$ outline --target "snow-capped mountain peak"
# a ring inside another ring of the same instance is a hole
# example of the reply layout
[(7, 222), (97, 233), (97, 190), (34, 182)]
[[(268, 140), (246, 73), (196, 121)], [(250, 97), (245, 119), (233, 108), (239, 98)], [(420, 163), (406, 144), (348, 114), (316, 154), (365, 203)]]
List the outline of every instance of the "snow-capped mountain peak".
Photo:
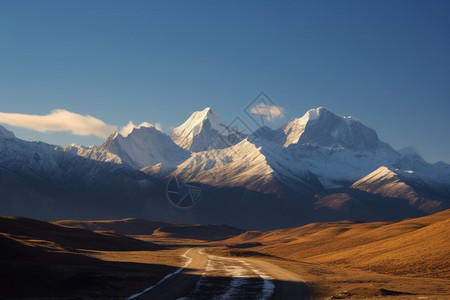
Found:
[(220, 119), (213, 111), (210, 107), (208, 107), (203, 110), (193, 114), (194, 119), (196, 119), (198, 123), (199, 122), (203, 122), (207, 121), (211, 124), (211, 128), (216, 130), (220, 132), (224, 130), (225, 126)]
[(286, 147), (292, 144), (298, 143), (301, 137), (305, 130), (306, 125), (310, 122), (318, 119), (322, 116), (329, 114), (333, 114), (335, 113), (324, 107), (320, 107), (308, 110), (302, 117), (298, 118), (283, 127), (283, 131), (286, 136), (286, 140), (284, 146)]
[(359, 121), (351, 117), (344, 117), (336, 114), (330, 110), (323, 107), (309, 110), (305, 115), (289, 123), (281, 129), (285, 135), (284, 148), (292, 144), (305, 144), (330, 148), (343, 148), (355, 151), (375, 151), (379, 145), (379, 141), (376, 133), (373, 129), (369, 128)]
[(231, 146), (224, 140), (228, 134), (227, 127), (213, 111), (209, 106), (203, 110), (194, 112), (184, 123), (174, 129), (170, 136), (175, 143), (181, 147), (194, 152), (205, 151), (203, 150), (225, 148)]
[(203, 110), (194, 112), (183, 124), (179, 126), (174, 129), (172, 134), (180, 136), (181, 135), (189, 135), (193, 136), (199, 133), (207, 121), (212, 129), (214, 129), (220, 132), (224, 130), (225, 126), (217, 115), (213, 111), (209, 106)]
[(314, 120), (320, 117), (321, 114), (328, 113), (334, 113), (328, 109), (324, 107), (317, 107), (319, 108), (314, 108), (307, 111), (301, 119)]
[(144, 122), (138, 125), (136, 125), (131, 121), (129, 121), (128, 124), (123, 127), (119, 133), (121, 135), (124, 137), (126, 137), (131, 133), (132, 133), (134, 129), (138, 129), (144, 127), (153, 127), (161, 131), (161, 129), (157, 126), (158, 124), (157, 122), (155, 127), (154, 125), (147, 122)]
[(134, 128), (132, 132), (125, 137), (116, 133), (112, 134), (99, 148), (101, 150), (106, 150), (119, 156), (122, 160), (122, 161), (135, 168), (141, 168), (161, 163), (164, 167), (171, 168), (189, 157), (189, 152), (179, 147), (165, 134), (154, 127), (142, 127), (138, 128)]
[[(57, 215), (62, 203), (72, 198), (74, 193), (83, 200), (89, 193), (93, 193), (88, 201), (76, 201), (83, 212), (89, 210), (85, 203), (92, 202), (93, 207), (104, 207), (106, 213), (127, 211), (131, 207), (145, 208), (156, 216), (166, 215), (164, 188), (165, 180), (172, 176), (181, 181), (203, 184), (205, 199), (193, 212), (191, 222), (197, 222), (197, 217), (211, 216), (210, 222), (232, 207), (225, 219), (234, 219), (237, 213), (242, 213), (236, 220), (264, 223), (267, 218), (283, 222), (290, 215), (295, 222), (303, 217), (324, 213), (331, 218), (359, 218), (361, 213), (369, 218), (385, 218), (387, 210), (393, 218), (431, 212), (450, 207), (450, 166), (444, 163), (428, 164), (412, 149), (396, 151), (379, 140), (375, 132), (354, 118), (340, 116), (325, 108), (320, 107), (308, 111), (300, 118), (276, 130), (264, 126), (249, 137), (237, 133), (235, 138), (210, 108), (193, 113), (188, 120), (173, 131), (172, 138), (153, 127), (139, 126), (130, 123), (128, 134), (114, 133), (100, 146), (86, 147), (72, 145), (63, 147), (37, 142), (26, 142), (14, 137), (12, 133), (0, 126), (0, 183), (0, 199), (9, 201), (10, 211), (3, 209), (0, 213), (16, 212), (22, 215), (33, 199), (38, 199), (30, 212), (41, 211), (43, 207), (49, 207)], [(316, 201), (326, 198), (330, 206), (315, 206)], [(346, 198), (344, 205), (339, 204), (343, 194)], [(129, 204), (136, 197), (140, 201)]]

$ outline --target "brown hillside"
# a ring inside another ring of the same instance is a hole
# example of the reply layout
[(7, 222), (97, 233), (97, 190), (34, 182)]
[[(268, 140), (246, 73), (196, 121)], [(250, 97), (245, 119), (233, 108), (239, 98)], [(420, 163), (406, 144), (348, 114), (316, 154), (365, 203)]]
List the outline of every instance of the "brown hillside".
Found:
[[(1, 299), (21, 299), (25, 298), (40, 299), (87, 299), (98, 298), (99, 293), (107, 299), (128, 297), (134, 291), (142, 290), (150, 283), (159, 281), (162, 274), (175, 271), (175, 266), (159, 264), (166, 257), (171, 255), (165, 247), (114, 234), (101, 234), (77, 228), (68, 228), (49, 223), (25, 218), (0, 216), (0, 277), (2, 281), (0, 288)], [(116, 257), (120, 255), (120, 259), (112, 260), (109, 257)]]
[(99, 232), (109, 232), (121, 235), (150, 235), (159, 228), (163, 227), (172, 226), (176, 226), (176, 224), (171, 224), (163, 222), (156, 222), (138, 219), (130, 218), (125, 219), (117, 220), (91, 220), (87, 221), (81, 220), (68, 220), (52, 221), (51, 223), (61, 226), (75, 228), (80, 228), (92, 231)]
[(108, 232), (123, 235), (128, 235), (137, 237), (142, 236), (148, 236), (153, 235), (153, 238), (186, 239), (190, 239), (210, 241), (214, 241), (223, 240), (243, 233), (244, 230), (225, 225), (216, 224), (210, 225), (168, 223), (162, 222), (156, 222), (138, 219), (129, 218), (120, 220), (95, 220), (91, 221), (71, 220), (54, 221), (51, 223), (70, 228), (80, 228), (90, 230), (96, 232)]
[(38, 246), (61, 249), (77, 249), (100, 250), (114, 250), (118, 251), (125, 250), (146, 250), (159, 249), (159, 246), (127, 237), (108, 233), (101, 234), (78, 228), (69, 228), (49, 223), (26, 218), (0, 216), (0, 234), (10, 239), (18, 241), (23, 244), (34, 246)]
[(226, 241), (231, 245), (242, 243), (260, 243), (264, 245), (253, 249), (268, 254), (298, 260), (321, 263), (329, 263), (362, 268), (384, 273), (443, 278), (450, 278), (450, 209), (433, 215), (396, 222), (385, 222), (363, 223), (350, 222), (314, 223), (302, 227), (271, 231), (264, 233), (245, 233)]

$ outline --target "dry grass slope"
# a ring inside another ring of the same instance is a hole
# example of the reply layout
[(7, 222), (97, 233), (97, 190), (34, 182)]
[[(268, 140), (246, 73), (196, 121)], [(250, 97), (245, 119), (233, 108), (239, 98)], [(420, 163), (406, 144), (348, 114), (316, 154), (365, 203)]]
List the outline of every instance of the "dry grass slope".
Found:
[(421, 276), (450, 279), (450, 209), (436, 214), (424, 217), (395, 222), (359, 223), (355, 222), (313, 223), (302, 227), (278, 230), (267, 232), (248, 232), (228, 240), (228, 244), (251, 243), (260, 243), (264, 246), (255, 247), (251, 250), (281, 257), (317, 263), (328, 263), (371, 270), (381, 273), (412, 276)]
[(130, 218), (119, 220), (94, 220), (90, 221), (74, 220), (68, 220), (54, 221), (51, 223), (61, 226), (72, 228), (79, 228), (101, 233), (112, 233), (137, 237), (154, 235), (152, 237), (159, 238), (184, 239), (190, 239), (210, 241), (222, 240), (237, 235), (242, 234), (244, 230), (225, 225), (216, 224), (210, 225), (204, 225), (196, 224), (192, 225), (186, 224), (159, 222)]

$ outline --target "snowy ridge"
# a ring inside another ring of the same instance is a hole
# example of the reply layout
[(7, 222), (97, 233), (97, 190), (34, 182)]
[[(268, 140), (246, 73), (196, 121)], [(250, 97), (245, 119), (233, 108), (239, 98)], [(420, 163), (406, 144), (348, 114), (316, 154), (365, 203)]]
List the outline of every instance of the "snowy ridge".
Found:
[[(277, 129), (261, 128), (249, 137), (240, 136), (233, 144), (228, 143), (228, 132), (219, 117), (209, 108), (194, 113), (169, 136), (153, 127), (134, 128), (126, 137), (114, 132), (101, 146), (82, 147), (74, 145), (68, 146), (57, 146), (39, 142), (27, 142), (14, 137), (13, 133), (0, 126), (0, 178), (17, 181), (4, 185), (9, 188), (17, 185), (17, 190), (4, 192), (9, 198), (17, 192), (29, 196), (21, 186), (28, 184), (39, 186), (44, 180), (48, 185), (71, 186), (75, 191), (78, 186), (90, 188), (98, 182), (109, 181), (119, 182), (125, 194), (130, 193), (125, 189), (131, 186), (135, 189), (146, 186), (149, 174), (163, 179), (172, 176), (218, 188), (243, 188), (247, 190), (284, 197), (284, 195), (321, 195), (357, 192), (361, 194), (367, 193), (387, 198), (408, 200), (411, 206), (425, 212), (430, 212), (450, 207), (450, 166), (442, 162), (429, 164), (412, 148), (397, 151), (379, 139), (375, 131), (354, 118), (340, 116), (325, 108), (320, 107), (309, 111), (301, 117)], [(46, 190), (40, 197), (47, 200)]]
[[(387, 144), (379, 140), (375, 131), (354, 118), (340, 116), (325, 108), (320, 107), (310, 110), (301, 117), (276, 130), (261, 128), (252, 138), (252, 143), (246, 140), (225, 149), (216, 148), (196, 153), (179, 165), (171, 175), (219, 187), (245, 187), (251, 190), (275, 192), (282, 186), (286, 186), (312, 193), (324, 190), (336, 190), (350, 187), (389, 197), (409, 199), (413, 205), (423, 200), (411, 185), (418, 186), (419, 190), (427, 190), (432, 189), (442, 194), (450, 190), (450, 168), (447, 164), (429, 165), (414, 151), (403, 151), (399, 153)], [(381, 183), (376, 189), (369, 179), (373, 177)], [(380, 169), (370, 176), (367, 175)]]
[(98, 149), (107, 151), (116, 155), (125, 163), (137, 169), (161, 164), (162, 168), (173, 168), (180, 163), (189, 157), (189, 152), (179, 147), (165, 134), (153, 127), (141, 127), (135, 129), (125, 137), (119, 134), (115, 133), (108, 138)]
[(283, 131), (286, 136), (286, 140), (284, 144), (285, 148), (291, 144), (298, 143), (302, 135), (305, 130), (306, 124), (310, 121), (318, 119), (322, 111), (327, 110), (320, 106), (319, 108), (311, 109), (304, 114), (301, 118), (298, 118), (283, 127)]
[(170, 136), (176, 144), (183, 148), (194, 152), (198, 152), (213, 149), (221, 149), (229, 146), (226, 139), (229, 135), (229, 131), (226, 126), (214, 112), (209, 107), (203, 110), (195, 112), (181, 125), (175, 128)]
[[(384, 166), (383, 166), (354, 183), (351, 187), (352, 188), (373, 194), (377, 194), (386, 197), (396, 199), (407, 199), (411, 205), (419, 208), (419, 209), (428, 213), (434, 213), (442, 209), (442, 203), (426, 196), (422, 196), (416, 189), (423, 190), (425, 186), (429, 190), (433, 189), (424, 181), (419, 177), (414, 175), (414, 172), (410, 170), (403, 171), (397, 170), (394, 171)], [(404, 176), (406, 174), (413, 174), (414, 178), (410, 176), (409, 178)]]
[(169, 176), (178, 176), (183, 179), (208, 184), (215, 186), (232, 187), (245, 187), (252, 190), (259, 190), (267, 192), (276, 191), (277, 185), (272, 173), (275, 171), (267, 164), (266, 158), (256, 146), (246, 139), (231, 147), (223, 149), (217, 149), (195, 153), (188, 159), (177, 167), (177, 169)]
[(406, 184), (399, 175), (388, 168), (384, 166), (382, 166), (366, 176), (355, 182), (351, 187), (357, 189), (367, 192), (379, 194), (385, 197), (397, 198), (404, 199), (409, 199), (412, 205), (416, 203), (414, 202), (420, 201), (420, 196), (415, 192), (413, 188)]
[(304, 116), (289, 123), (281, 129), (285, 135), (285, 139), (284, 148), (294, 144), (298, 144), (319, 146), (331, 148), (342, 148), (359, 152), (364, 151), (375, 151), (379, 146), (379, 140), (374, 130), (369, 128), (357, 120), (351, 117), (342, 117), (323, 107), (309, 110)]

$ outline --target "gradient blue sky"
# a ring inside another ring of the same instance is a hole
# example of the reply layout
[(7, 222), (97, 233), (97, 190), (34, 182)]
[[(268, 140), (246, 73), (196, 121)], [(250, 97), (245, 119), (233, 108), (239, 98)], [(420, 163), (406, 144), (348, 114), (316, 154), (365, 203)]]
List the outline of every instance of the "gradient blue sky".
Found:
[[(244, 108), (263, 90), (286, 111), (285, 121), (301, 116), (310, 108), (324, 106), (342, 115), (352, 115), (376, 130), (380, 138), (396, 148), (412, 145), (430, 162), (442, 160), (450, 164), (450, 1), (149, 1), (40, 1), (0, 0), (0, 112), (45, 115), (58, 108), (85, 115), (89, 114), (111, 125), (124, 126), (128, 121), (161, 123), (165, 132), (170, 133), (172, 127), (179, 125), (194, 111), (210, 106), (227, 123), (238, 115), (245, 120)], [(102, 138), (77, 136), (69, 133), (42, 133), (5, 125), (21, 138), (60, 144), (99, 144)]]

